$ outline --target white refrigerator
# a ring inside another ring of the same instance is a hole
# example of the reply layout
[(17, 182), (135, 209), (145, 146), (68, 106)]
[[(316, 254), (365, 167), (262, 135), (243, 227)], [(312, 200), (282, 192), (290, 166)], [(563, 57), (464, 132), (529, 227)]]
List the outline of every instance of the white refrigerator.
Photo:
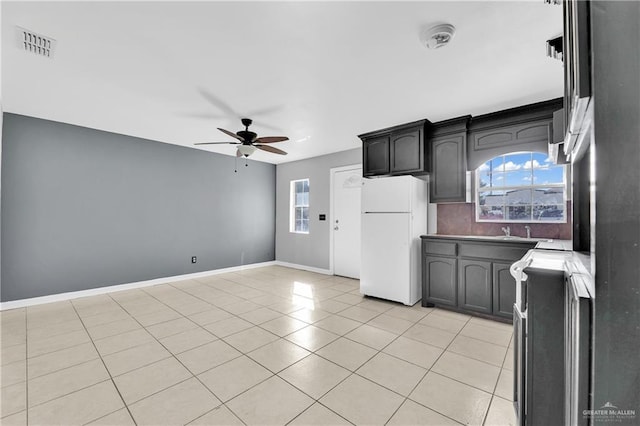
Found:
[(421, 268), (420, 255), (421, 251), (420, 236), (427, 233), (428, 188), (427, 181), (411, 176), (400, 176), (383, 178), (364, 179), (361, 194), (362, 219), (361, 224), (361, 262), (360, 292), (365, 295), (400, 302), (406, 305), (412, 305), (421, 299)]

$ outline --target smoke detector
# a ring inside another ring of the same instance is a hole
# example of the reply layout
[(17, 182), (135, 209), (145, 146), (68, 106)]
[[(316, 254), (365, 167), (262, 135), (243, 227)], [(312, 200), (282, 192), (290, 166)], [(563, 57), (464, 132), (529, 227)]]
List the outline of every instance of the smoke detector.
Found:
[(57, 41), (50, 37), (42, 35), (18, 26), (16, 28), (19, 48), (27, 52), (33, 53), (39, 56), (50, 58), (53, 56), (54, 49)]
[(450, 24), (441, 24), (427, 28), (422, 31), (420, 38), (423, 44), (430, 49), (438, 49), (448, 44), (453, 39), (455, 32), (455, 27)]

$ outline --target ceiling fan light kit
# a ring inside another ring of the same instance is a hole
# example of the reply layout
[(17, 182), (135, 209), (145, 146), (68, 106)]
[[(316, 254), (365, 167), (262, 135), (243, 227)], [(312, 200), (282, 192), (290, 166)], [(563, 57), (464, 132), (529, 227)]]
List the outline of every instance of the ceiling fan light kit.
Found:
[(255, 146), (251, 145), (240, 145), (238, 148), (238, 152), (242, 155), (246, 157), (248, 157), (252, 154), (254, 153), (257, 148)]

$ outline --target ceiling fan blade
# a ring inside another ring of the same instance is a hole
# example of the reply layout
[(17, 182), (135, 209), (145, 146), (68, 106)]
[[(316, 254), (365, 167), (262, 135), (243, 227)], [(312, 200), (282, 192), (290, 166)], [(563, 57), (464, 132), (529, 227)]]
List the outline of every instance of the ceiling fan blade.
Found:
[(236, 157), (242, 157), (243, 154), (241, 153), (239, 149), (236, 151)]
[(260, 137), (255, 140), (255, 142), (260, 143), (273, 143), (285, 141), (289, 140), (288, 137), (282, 136), (270, 136), (266, 137)]
[(214, 95), (203, 88), (199, 88), (198, 91), (207, 101), (220, 110), (228, 117), (239, 118), (239, 114), (231, 108), (231, 106), (219, 99)]
[(241, 141), (243, 141), (243, 139), (239, 136), (232, 132), (221, 128), (219, 128), (217, 129), (224, 133)]
[(259, 149), (273, 153), (284, 155), (287, 155), (287, 152), (286, 152), (274, 147), (265, 145), (259, 145), (257, 144), (253, 146), (255, 146)]
[(269, 124), (259, 120), (253, 120), (253, 125), (257, 127), (263, 128), (271, 130), (275, 132), (280, 132), (284, 131), (280, 128)]
[(246, 115), (251, 117), (256, 116), (272, 114), (272, 113), (277, 112), (283, 109), (283, 105), (276, 105), (274, 106), (265, 108), (251, 111), (246, 114)]
[(204, 143), (194, 143), (194, 145), (201, 145), (218, 144), (229, 144), (238, 145), (241, 143), (237, 142), (206, 142)]
[(205, 113), (185, 113), (183, 112), (178, 114), (182, 117), (192, 118), (203, 119), (217, 120), (229, 118), (227, 116), (219, 114)]

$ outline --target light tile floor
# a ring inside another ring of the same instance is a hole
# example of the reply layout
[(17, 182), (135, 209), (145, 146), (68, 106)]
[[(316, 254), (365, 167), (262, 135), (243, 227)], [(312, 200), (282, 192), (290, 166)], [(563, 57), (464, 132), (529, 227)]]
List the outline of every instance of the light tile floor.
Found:
[(139, 425), (190, 424), (195, 425), (252, 424), (276, 425), (347, 424), (432, 425), (468, 424), (506, 425), (515, 423), (511, 404), (512, 368), (512, 326), (438, 309), (407, 306), (360, 296), (359, 281), (273, 266), (1, 312), (1, 420), (2, 425), (52, 424)]

